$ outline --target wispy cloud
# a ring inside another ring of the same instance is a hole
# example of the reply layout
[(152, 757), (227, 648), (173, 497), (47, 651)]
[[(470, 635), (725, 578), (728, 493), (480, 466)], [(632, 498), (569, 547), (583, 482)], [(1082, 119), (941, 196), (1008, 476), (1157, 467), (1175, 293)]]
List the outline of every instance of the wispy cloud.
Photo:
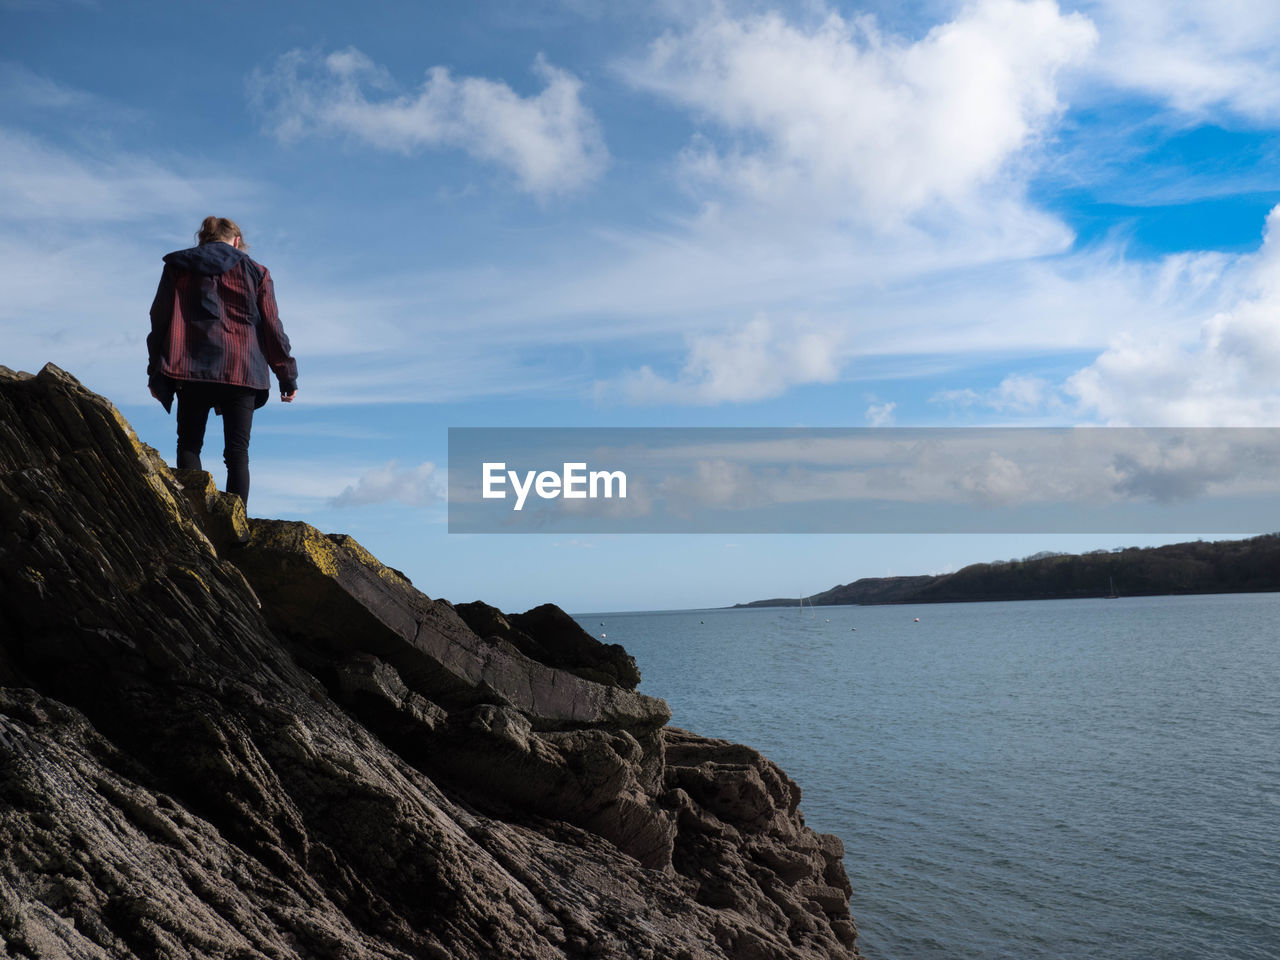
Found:
[(929, 399), (933, 403), (965, 408), (978, 407), (987, 408), (999, 413), (1027, 414), (1039, 412), (1048, 404), (1055, 402), (1062, 403), (1054, 394), (1052, 385), (1045, 378), (1015, 374), (1010, 374), (1003, 379), (997, 387), (981, 392), (968, 388), (940, 391)]
[(1066, 388), (1078, 401), (1082, 411), (1111, 424), (1174, 426), (1280, 426), (1280, 282), (1280, 206), (1270, 213), (1264, 245), (1257, 255), (1241, 259), (1234, 299), (1193, 327), (1174, 328), (1140, 337), (1129, 331), (1119, 334), (1097, 360), (1068, 379)]
[[(655, 403), (712, 404), (763, 399), (780, 395), (794, 385), (834, 381), (839, 374), (839, 329), (798, 322), (774, 325), (766, 316), (759, 316), (743, 325), (720, 334), (695, 335), (688, 338), (688, 357), (677, 378), (667, 379), (646, 366), (627, 374), (615, 385), (627, 401), (640, 404)], [(615, 384), (599, 384), (597, 389), (607, 393)]]
[[(1064, 99), (1086, 78), (1115, 92), (1117, 45), (1144, 43), (1139, 14), (1209, 65), (1240, 51), (1252, 70), (1270, 69), (1265, 39), (1280, 32), (1279, 14), (1227, 8), (1211, 16), (1188, 3), (1085, 4), (1097, 27), (1047, 0), (978, 0), (912, 40), (885, 34), (869, 17), (841, 17), (817, 4), (795, 13), (742, 14), (745, 5), (707, 3), (681, 19), (625, 66), (626, 78), (699, 129), (696, 137), (670, 153), (686, 192), (662, 197), (643, 227), (616, 218), (546, 224), (534, 241), (511, 240), (501, 260), (462, 257), (446, 269), (390, 259), (384, 269), (339, 280), (307, 250), (266, 251), (301, 365), (305, 403), (459, 402), (483, 396), (591, 396), (630, 403), (707, 405), (752, 402), (873, 372), (957, 371), (954, 388), (937, 399), (1016, 417), (1051, 412), (1110, 422), (1268, 422), (1275, 410), (1266, 313), (1275, 302), (1261, 278), (1268, 268), (1256, 258), (1204, 252), (1135, 263), (1117, 242), (1072, 252), (1072, 230), (1029, 197), (1024, 185), (1051, 159)], [(6, 362), (35, 368), (51, 358), (115, 397), (138, 395), (146, 310), (164, 250), (184, 244), (199, 217), (217, 209), (260, 210), (263, 185), (213, 171), (188, 157), (64, 143), (9, 127), (0, 131), (0, 276)], [(592, 182), (607, 161), (599, 126), (579, 77), (539, 60), (534, 91), (438, 68), (407, 86), (356, 49), (324, 55), (292, 51), (253, 80), (268, 128), (284, 138), (345, 137), (383, 151), (461, 150), (507, 172), (521, 188), (543, 197)], [(1025, 371), (1024, 357), (1067, 352), (1099, 358), (1071, 381), (1066, 411), (1053, 406), (1063, 387), (1013, 375), (994, 388), (966, 383), (961, 371), (982, 360)], [(0, 80), (25, 103), (80, 116), (99, 100), (25, 68), (12, 68)], [(1171, 78), (1160, 95), (1170, 104), (1229, 104), (1244, 117), (1248, 82), (1236, 76), (1238, 91), (1177, 99)], [(1213, 20), (1199, 42), (1190, 26)]]
[(1280, 34), (1280, 7), (1266, 3), (1205, 3), (1198, 0), (1085, 0), (1082, 7), (1097, 24), (1102, 38), (1095, 67), (1097, 77), (1107, 83), (1147, 94), (1175, 110), (1198, 119), (1210, 118), (1223, 110), (1253, 122), (1271, 125), (1280, 119), (1280, 56), (1276, 42)]
[(279, 58), (270, 70), (256, 72), (250, 79), (250, 93), (270, 132), (285, 142), (312, 136), (346, 136), (379, 149), (408, 153), (419, 148), (456, 148), (511, 172), (521, 188), (540, 197), (578, 189), (598, 178), (609, 158), (596, 118), (581, 100), (582, 81), (538, 56), (532, 70), (546, 84), (539, 94), (523, 98), (505, 83), (477, 77), (455, 78), (445, 66), (431, 67), (421, 88), (413, 94), (398, 93), (390, 74), (354, 47), (323, 56), (294, 49)]
[[(100, 104), (100, 98), (90, 92), (58, 82), (19, 63), (8, 61), (0, 61), (0, 86), (10, 106), (19, 106), (44, 110), (60, 110), (84, 108)], [(0, 0), (0, 9), (4, 1)]]
[(354, 484), (346, 486), (340, 493), (329, 501), (329, 506), (339, 508), (384, 503), (397, 503), (408, 506), (422, 506), (443, 501), (445, 494), (445, 481), (433, 462), (425, 462), (412, 467), (401, 467), (398, 462), (393, 460), (380, 467), (366, 470)]
[(113, 223), (137, 221), (160, 215), (190, 214), (207, 206), (213, 196), (225, 199), (243, 198), (252, 191), (248, 183), (236, 177), (184, 175), (143, 156), (113, 150), (97, 152), (60, 148), (25, 132), (0, 128), (0, 157), (5, 173), (0, 179), (0, 207), (6, 220), (81, 223)]
[[(209, 173), (197, 162), (171, 156), (167, 164), (111, 145), (104, 137), (64, 145), (13, 127), (0, 127), (0, 285), (6, 292), (0, 303), (0, 336), (7, 365), (35, 369), (52, 360), (122, 404), (144, 392), (146, 313), (159, 276), (162, 253), (191, 242), (191, 232), (217, 201), (251, 209), (258, 194), (254, 184), (240, 177)], [(53, 82), (45, 86), (20, 71), (8, 74), (39, 88), (24, 95), (32, 103), (81, 108), (88, 96)]]

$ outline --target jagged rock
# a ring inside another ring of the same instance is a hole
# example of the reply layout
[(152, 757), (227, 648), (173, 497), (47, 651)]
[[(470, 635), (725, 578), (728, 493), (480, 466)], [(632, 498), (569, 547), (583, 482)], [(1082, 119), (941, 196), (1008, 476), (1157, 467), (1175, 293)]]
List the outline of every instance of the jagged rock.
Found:
[(641, 676), (634, 659), (618, 644), (604, 644), (589, 634), (571, 617), (553, 604), (544, 604), (521, 614), (505, 615), (496, 608), (478, 601), (454, 606), (456, 611), (478, 636), (506, 641), (531, 659), (594, 681), (633, 690), (639, 685)]
[[(305, 523), (254, 519), (250, 544), (229, 555), (263, 600), (268, 621), (278, 634), (291, 639), (318, 676), (330, 680), (331, 692), (398, 749), (422, 760), (430, 752), (433, 766), (460, 783), (540, 813), (594, 829), (650, 867), (670, 864), (674, 826), (649, 795), (659, 788), (662, 740), (653, 734), (671, 717), (665, 702), (572, 675), (532, 660), (510, 645), (478, 638), (448, 603), (431, 600), (348, 537), (325, 536)], [(409, 696), (442, 712), (475, 708), (437, 735), (435, 724), (417, 723)], [(351, 666), (361, 655), (377, 661), (368, 678), (382, 684), (351, 687)], [(600, 757), (616, 759), (617, 778), (599, 776)], [(570, 738), (533, 735), (533, 728), (543, 731), (572, 728)], [(479, 716), (507, 718), (501, 725), (476, 721)], [(330, 672), (335, 657), (343, 657), (344, 673)], [(518, 725), (530, 734), (516, 739), (509, 733)], [(624, 750), (601, 746), (626, 742)], [(415, 728), (422, 739), (410, 742)]]
[(447, 722), (447, 712), (421, 695), (409, 689), (394, 668), (372, 656), (362, 654), (334, 664), (332, 671), (337, 699), (349, 705), (370, 722), (383, 736), (407, 745), (415, 741), (426, 744)]
[(653, 801), (654, 784), (645, 781), (644, 746), (624, 729), (588, 729), (538, 733), (523, 714), (508, 706), (484, 704), (452, 717), (451, 735), (442, 746), (438, 765), (445, 774), (489, 796), (498, 796), (540, 814), (578, 824), (606, 838), (649, 868), (661, 869), (670, 867), (676, 825), (671, 814)]
[(250, 530), (243, 502), (239, 496), (222, 492), (217, 489), (212, 475), (205, 471), (189, 470), (173, 470), (173, 475), (182, 487), (183, 491), (194, 511), (201, 527), (221, 555), (231, 548), (248, 543), (250, 536)]
[(432, 600), (370, 555), (350, 537), (327, 537), (303, 522), (254, 519), (250, 543), (230, 556), (262, 599), (268, 622), (278, 633), (311, 645), (322, 645), (326, 656), (366, 651), (392, 664), (411, 687), (447, 707), (497, 701), (520, 709), (538, 728), (606, 724), (648, 731), (662, 726), (671, 715), (664, 701), (586, 680), (546, 666), (511, 648), (499, 646), (477, 637), (448, 603)]
[(702, 737), (670, 726), (664, 730), (668, 802), (677, 808), (678, 829), (673, 857), (675, 869), (697, 881), (699, 902), (758, 915), (771, 915), (795, 937), (812, 934), (814, 921), (833, 930), (841, 942), (853, 947), (857, 931), (848, 917), (848, 901), (852, 891), (843, 865), (844, 847), (838, 837), (816, 833), (807, 827), (798, 808), (802, 791), (778, 766), (749, 747)]
[(660, 960), (856, 958), (840, 842), (805, 828), (794, 783), (756, 752), (668, 728), (666, 704), (626, 689), (622, 672), (601, 683), (529, 657), (510, 641), (481, 639), (446, 603), (431, 600), (348, 538), (325, 536), (303, 524), (253, 521), (248, 545), (202, 477), (177, 479), (106, 402), (51, 365), (34, 378), (0, 368), (0, 851), (0, 955), (81, 958), (527, 958), (630, 957)]

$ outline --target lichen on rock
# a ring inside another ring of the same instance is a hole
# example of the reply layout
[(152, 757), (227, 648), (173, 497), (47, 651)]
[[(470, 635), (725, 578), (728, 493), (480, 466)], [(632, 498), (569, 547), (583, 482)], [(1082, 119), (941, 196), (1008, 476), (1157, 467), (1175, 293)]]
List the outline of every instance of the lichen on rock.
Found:
[(0, 851), (0, 955), (83, 958), (649, 958), (653, 960), (802, 960), (858, 957), (841, 841), (805, 827), (796, 784), (758, 752), (669, 727), (666, 702), (640, 693), (634, 661), (619, 647), (598, 643), (554, 606), (509, 616), (482, 604), (453, 605), (428, 597), (350, 538), (296, 522), (245, 519), (238, 499), (218, 492), (207, 474), (176, 473), (138, 439), (114, 407), (50, 365), (35, 376), (0, 368)]

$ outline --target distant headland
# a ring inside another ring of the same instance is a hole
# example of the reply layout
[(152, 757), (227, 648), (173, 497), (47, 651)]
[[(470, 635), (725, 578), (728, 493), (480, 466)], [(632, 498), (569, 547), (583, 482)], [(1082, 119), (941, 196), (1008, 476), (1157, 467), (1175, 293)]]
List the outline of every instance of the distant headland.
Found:
[(859, 579), (803, 598), (775, 598), (735, 604), (734, 608), (811, 605), (839, 605), (1029, 600), (1102, 597), (1280, 591), (1280, 532), (1243, 540), (1187, 542), (1149, 548), (1134, 547), (1077, 554), (1043, 552), (1022, 559), (973, 564), (948, 574)]

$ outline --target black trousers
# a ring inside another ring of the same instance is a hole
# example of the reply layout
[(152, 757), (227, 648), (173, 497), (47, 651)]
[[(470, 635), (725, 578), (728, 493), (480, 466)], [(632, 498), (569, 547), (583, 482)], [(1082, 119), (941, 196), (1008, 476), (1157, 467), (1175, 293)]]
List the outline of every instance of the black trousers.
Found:
[(250, 480), (248, 451), (257, 391), (251, 388), (228, 385), (186, 381), (179, 384), (177, 395), (177, 468), (203, 470), (200, 457), (209, 411), (216, 406), (220, 410), (223, 422), (224, 444), (223, 458), (227, 469), (226, 492), (237, 494), (247, 504)]

